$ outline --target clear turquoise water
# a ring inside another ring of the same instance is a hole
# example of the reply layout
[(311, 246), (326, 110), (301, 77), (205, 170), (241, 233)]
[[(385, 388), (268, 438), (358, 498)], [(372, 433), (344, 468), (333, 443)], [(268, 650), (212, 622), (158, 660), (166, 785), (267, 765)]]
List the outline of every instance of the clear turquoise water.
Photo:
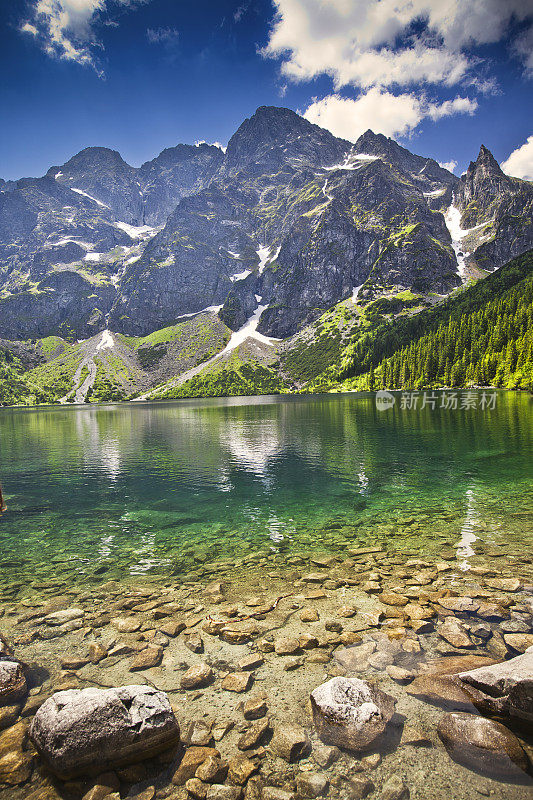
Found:
[(9, 510), (0, 519), (0, 581), (44, 581), (58, 576), (94, 581), (143, 575), (167, 577), (202, 570), (223, 559), (245, 560), (260, 553), (285, 558), (292, 553), (330, 552), (377, 542), (405, 554), (436, 555), (467, 537), (475, 555), (496, 548), (518, 554), (531, 549), (533, 402), (528, 395), (499, 393), (493, 411), (428, 409), (377, 411), (372, 395), (340, 395), (309, 397), (238, 398), (161, 403), (0, 410), (0, 476)]

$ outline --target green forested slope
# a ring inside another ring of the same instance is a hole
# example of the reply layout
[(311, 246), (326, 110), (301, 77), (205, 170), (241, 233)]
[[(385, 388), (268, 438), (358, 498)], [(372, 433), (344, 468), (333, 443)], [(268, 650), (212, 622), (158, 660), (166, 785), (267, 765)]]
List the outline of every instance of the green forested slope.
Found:
[(339, 363), (325, 371), (309, 388), (315, 391), (336, 387), (344, 389), (415, 388), (423, 387), (488, 385), (511, 389), (528, 389), (533, 387), (533, 251), (528, 251), (485, 279), (451, 297), (441, 305), (408, 318), (397, 318), (361, 336), (347, 346)]

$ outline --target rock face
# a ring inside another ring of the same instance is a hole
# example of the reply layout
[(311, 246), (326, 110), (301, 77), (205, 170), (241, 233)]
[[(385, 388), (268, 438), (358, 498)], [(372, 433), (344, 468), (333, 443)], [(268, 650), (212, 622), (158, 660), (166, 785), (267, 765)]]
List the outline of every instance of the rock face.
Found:
[(371, 746), (379, 736), (383, 734), (394, 713), (396, 700), (376, 687), (356, 678), (335, 677), (321, 685), (311, 693), (311, 703), (314, 723), (318, 733), (323, 742), (351, 750), (364, 750)]
[(466, 230), (475, 229), (466, 240), (464, 246), (471, 252), (467, 263), (491, 271), (501, 266), (511, 258), (524, 252), (533, 246), (533, 227), (525, 221), (532, 216), (533, 205), (533, 188), (531, 183), (505, 175), (489, 150), (482, 145), (477, 160), (471, 163), (455, 190), (454, 204), (461, 212), (461, 227)]
[(483, 717), (465, 713), (456, 712), (443, 715), (438, 725), (437, 731), (449, 754), (456, 761), (486, 774), (501, 777), (517, 777), (518, 769), (526, 771), (528, 764), (527, 756), (515, 735), (500, 723)]
[(30, 730), (30, 737), (48, 767), (59, 777), (67, 778), (86, 773), (95, 773), (148, 758), (179, 742), (179, 727), (165, 694), (148, 686), (126, 686), (115, 689), (97, 689), (69, 690), (56, 693), (41, 706), (35, 717)]
[(262, 305), (258, 331), (280, 337), (292, 335), (332, 305), (351, 296), (355, 286), (362, 286), (361, 299), (371, 299), (386, 290), (446, 293), (459, 284), (458, 265), (442, 212), (453, 202), (462, 215), (462, 226), (476, 229), (467, 243), (472, 263), (490, 271), (533, 246), (532, 184), (505, 176), (485, 147), (461, 181), (431, 159), (416, 156), (392, 140), (368, 130), (353, 146), (287, 109), (261, 106), (231, 137), (226, 153), (211, 144), (173, 146), (139, 168), (130, 167), (116, 151), (101, 147), (87, 148), (43, 176), (0, 184), (0, 334), (15, 340), (70, 332), (84, 339), (106, 328), (130, 334), (143, 334), (174, 323), (179, 316), (222, 305), (221, 319), (235, 331)]
[(466, 689), (472, 687), (482, 693), (485, 704), (491, 708), (493, 712), (519, 718), (533, 723), (533, 649), (523, 654), (504, 662), (487, 666), (461, 673), (457, 676)]

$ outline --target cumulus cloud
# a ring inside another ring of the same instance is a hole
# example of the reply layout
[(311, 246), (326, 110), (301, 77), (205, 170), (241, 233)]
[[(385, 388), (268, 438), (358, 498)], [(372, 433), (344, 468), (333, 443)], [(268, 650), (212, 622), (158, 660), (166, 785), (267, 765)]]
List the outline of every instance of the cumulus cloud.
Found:
[(98, 23), (113, 24), (113, 21), (105, 18), (106, 12), (127, 8), (144, 3), (150, 0), (30, 0), (30, 16), (20, 24), (20, 31), (33, 36), (38, 40), (46, 53), (53, 57), (92, 67), (102, 76), (102, 71), (97, 62), (96, 52), (103, 47), (94, 30)]
[(375, 87), (362, 94), (356, 100), (342, 97), (337, 94), (327, 96), (312, 103), (303, 114), (306, 119), (329, 130), (335, 135), (353, 142), (370, 127), (376, 133), (381, 133), (391, 137), (409, 134), (424, 118), (428, 117), (434, 120), (457, 113), (473, 113), (477, 107), (477, 101), (461, 97), (439, 104), (429, 102), (410, 93), (395, 95), (382, 89)]
[[(363, 88), (401, 86), (424, 82), (451, 86), (465, 79), (472, 67), (480, 63), (468, 50), (474, 46), (497, 42), (508, 35), (514, 23), (531, 26), (533, 22), (533, 0), (426, 0), (273, 0), (276, 11), (268, 42), (262, 53), (269, 57), (282, 58), (282, 73), (295, 81), (309, 80), (323, 74), (331, 75), (336, 90), (349, 84)], [(514, 44), (514, 51), (521, 59), (527, 69), (533, 68), (530, 43), (531, 27), (526, 27)]]
[(526, 142), (520, 147), (514, 150), (509, 156), (501, 165), (503, 171), (512, 176), (522, 178), (528, 180), (533, 180), (533, 135), (528, 137)]

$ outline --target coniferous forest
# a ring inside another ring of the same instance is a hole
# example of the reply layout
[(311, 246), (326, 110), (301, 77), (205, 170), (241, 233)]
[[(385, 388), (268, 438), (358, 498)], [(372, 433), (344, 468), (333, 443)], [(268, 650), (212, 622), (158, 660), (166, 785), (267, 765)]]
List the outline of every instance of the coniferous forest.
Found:
[(533, 251), (529, 251), (485, 279), (454, 295), (445, 303), (411, 317), (402, 317), (381, 325), (346, 347), (339, 365), (327, 371), (314, 382), (314, 389), (339, 380), (341, 389), (357, 389), (361, 390), (446, 387), (491, 386), (509, 389), (531, 389), (533, 385)]

